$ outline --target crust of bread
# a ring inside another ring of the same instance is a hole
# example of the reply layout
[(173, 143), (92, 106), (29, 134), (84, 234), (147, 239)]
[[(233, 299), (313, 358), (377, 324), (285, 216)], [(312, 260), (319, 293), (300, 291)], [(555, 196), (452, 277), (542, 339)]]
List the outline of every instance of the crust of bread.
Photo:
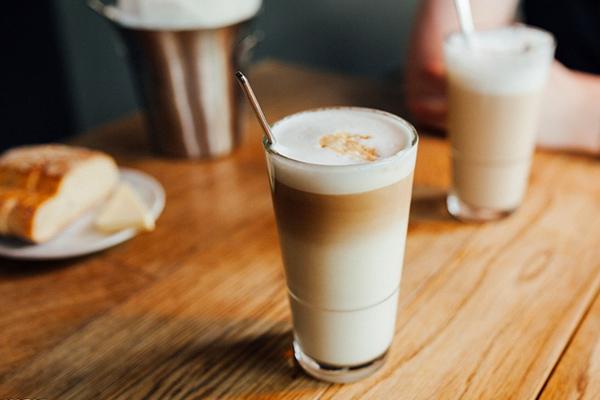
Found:
[(0, 225), (0, 234), (14, 236), (33, 241), (34, 232), (33, 231), (33, 223), (36, 211), (39, 210), (43, 203), (49, 200), (52, 196), (21, 190), (9, 190), (0, 190), (0, 219), (2, 222)]
[[(65, 180), (73, 170), (87, 161), (96, 158), (103, 158), (109, 161), (116, 168), (114, 160), (107, 154), (83, 148), (55, 144), (19, 147), (5, 152), (0, 158), (0, 235), (12, 236), (33, 242), (47, 241), (49, 238), (39, 236), (36, 231), (36, 218), (43, 206), (60, 195)], [(82, 212), (56, 226), (56, 232), (60, 231)]]

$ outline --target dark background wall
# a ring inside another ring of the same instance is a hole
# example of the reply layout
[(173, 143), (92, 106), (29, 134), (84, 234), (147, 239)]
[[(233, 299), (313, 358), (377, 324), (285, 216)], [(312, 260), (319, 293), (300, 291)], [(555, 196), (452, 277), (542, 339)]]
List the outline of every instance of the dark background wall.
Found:
[[(349, 73), (376, 76), (387, 72), (401, 65), (407, 44), (407, 37), (417, 0), (303, 0), (266, 0), (256, 22), (257, 29), (264, 31), (264, 39), (255, 52), (256, 58), (274, 57), (290, 62)], [(108, 24), (88, 9), (82, 0), (56, 0), (55, 4), (59, 33), (59, 41), (64, 58), (64, 67), (67, 79), (68, 97), (72, 111), (73, 130), (77, 132), (85, 130), (133, 111), (137, 106), (130, 75), (123, 54), (123, 49), (117, 36)]]
[(0, 35), (2, 39), (2, 55), (0, 65), (0, 116), (2, 120), (2, 127), (0, 131), (0, 149), (31, 141), (43, 142), (52, 140), (58, 136), (74, 130), (73, 121), (68, 95), (67, 84), (68, 78), (63, 69), (64, 61), (61, 44), (58, 39), (57, 27), (52, 0), (37, 0), (33, 12), (31, 3), (19, 1), (4, 3), (0, 18)]

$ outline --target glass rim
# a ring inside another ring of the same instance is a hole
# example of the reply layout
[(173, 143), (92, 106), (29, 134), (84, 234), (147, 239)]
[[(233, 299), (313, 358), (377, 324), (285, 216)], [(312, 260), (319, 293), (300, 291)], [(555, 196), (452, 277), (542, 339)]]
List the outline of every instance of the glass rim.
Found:
[[(534, 26), (519, 22), (514, 23), (510, 24), (504, 26), (484, 29), (479, 29), (473, 32), (476, 34), (478, 33), (485, 33), (489, 32), (498, 31), (508, 28), (516, 28), (523, 29), (527, 31), (532, 31), (540, 33), (547, 37), (550, 40), (547, 42), (534, 44), (530, 47), (535, 50), (548, 47), (551, 48), (556, 48), (557, 45), (555, 36), (550, 32), (544, 29)], [(443, 43), (444, 49), (451, 48), (449, 43), (452, 38), (462, 35), (462, 31), (455, 31), (448, 33), (444, 36)]]
[(406, 128), (410, 136), (410, 141), (409, 145), (402, 148), (397, 152), (390, 156), (374, 161), (365, 163), (334, 165), (328, 164), (321, 164), (298, 160), (285, 155), (273, 149), (266, 136), (263, 133), (262, 142), (264, 148), (267, 153), (282, 158), (291, 163), (302, 165), (314, 168), (322, 168), (332, 170), (342, 170), (361, 169), (388, 164), (402, 158), (417, 146), (419, 138), (416, 128), (410, 122), (399, 116), (389, 112), (377, 109), (367, 107), (347, 106), (334, 106), (330, 107), (320, 107), (312, 108), (290, 114), (278, 120), (270, 126), (272, 128), (290, 118), (306, 113), (336, 110), (340, 110), (359, 111), (378, 114), (396, 121), (404, 128)]

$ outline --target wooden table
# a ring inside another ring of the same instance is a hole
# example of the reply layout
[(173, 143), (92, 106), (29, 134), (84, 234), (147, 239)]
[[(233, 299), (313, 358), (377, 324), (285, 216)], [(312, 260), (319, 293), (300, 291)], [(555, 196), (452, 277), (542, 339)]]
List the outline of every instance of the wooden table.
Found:
[[(600, 162), (591, 158), (539, 152), (535, 158), (530, 188), (522, 208), (513, 216), (500, 222), (476, 225), (456, 222), (445, 213), (444, 198), (448, 182), (448, 146), (444, 139), (421, 136), (396, 335), (388, 363), (377, 375), (352, 385), (331, 385), (307, 378), (291, 363), (289, 310), (257, 123), (247, 114), (245, 145), (232, 156), (213, 162), (170, 161), (149, 155), (139, 115), (79, 137), (77, 142), (113, 152), (121, 164), (149, 172), (164, 184), (167, 194), (167, 206), (155, 232), (141, 235), (126, 243), (96, 255), (57, 262), (37, 263), (0, 260), (0, 398), (87, 399), (195, 398), (420, 399), (453, 398), (478, 399), (532, 399), (600, 398), (600, 205)], [(372, 106), (397, 111), (398, 93), (389, 86), (270, 62), (261, 64), (252, 74), (257, 91), (271, 120), (309, 107), (345, 104)]]

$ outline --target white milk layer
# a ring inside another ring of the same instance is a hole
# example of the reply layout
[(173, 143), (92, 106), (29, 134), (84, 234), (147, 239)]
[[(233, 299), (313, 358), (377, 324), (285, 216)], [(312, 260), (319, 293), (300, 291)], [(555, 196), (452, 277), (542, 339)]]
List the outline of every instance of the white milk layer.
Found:
[(305, 354), (318, 361), (333, 365), (344, 366), (359, 365), (373, 360), (387, 351), (391, 344), (394, 335), (398, 296), (398, 290), (380, 303), (365, 309), (343, 312), (315, 308), (305, 304), (290, 296), (295, 338)]
[(108, 10), (109, 16), (125, 26), (147, 29), (182, 30), (189, 29), (210, 29), (233, 25), (251, 18), (257, 13), (261, 6), (263, 0), (119, 0), (116, 7), (111, 6)]
[(479, 31), (473, 34), (472, 40), (468, 41), (463, 35), (458, 33), (450, 35), (446, 41), (444, 48), (446, 55), (446, 63), (449, 75), (454, 79), (460, 81), (463, 85), (479, 92), (504, 95), (525, 93), (541, 89), (545, 83), (550, 65), (548, 59), (552, 57), (554, 50), (554, 39), (550, 34), (544, 31), (519, 25), (487, 31)]
[[(393, 114), (371, 109), (346, 107), (338, 108), (312, 110), (292, 115), (276, 123), (272, 129), (276, 142), (270, 149), (274, 155), (269, 166), (272, 177), (289, 186), (299, 190), (321, 194), (348, 194), (365, 192), (390, 185), (411, 174), (415, 164), (417, 136), (411, 125)], [(368, 135), (369, 139), (362, 141), (364, 145), (374, 148), (380, 157), (374, 161), (364, 161), (351, 156), (337, 153), (320, 145), (320, 137), (338, 133), (346, 133), (354, 135)]]

